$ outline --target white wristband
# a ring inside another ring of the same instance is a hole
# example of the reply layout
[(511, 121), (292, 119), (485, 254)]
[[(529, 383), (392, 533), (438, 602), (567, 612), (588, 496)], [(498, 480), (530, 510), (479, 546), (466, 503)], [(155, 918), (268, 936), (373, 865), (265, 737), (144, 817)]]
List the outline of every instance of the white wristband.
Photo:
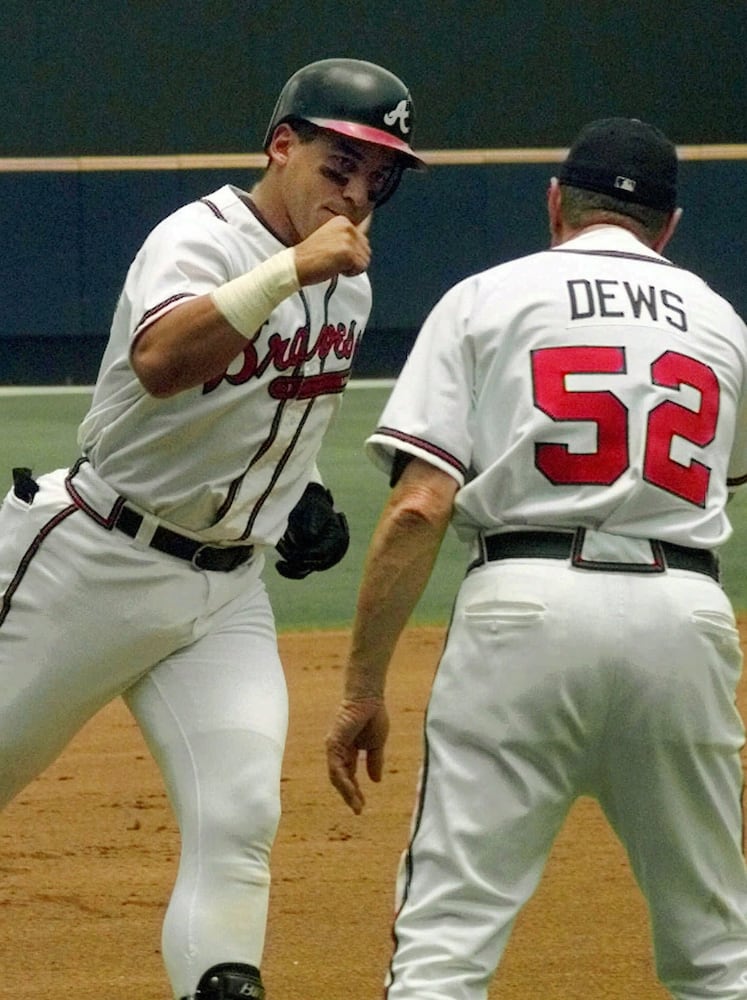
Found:
[(300, 288), (293, 248), (288, 248), (271, 257), (248, 272), (227, 282), (211, 293), (211, 297), (216, 307), (234, 328), (248, 339), (252, 338), (277, 305)]

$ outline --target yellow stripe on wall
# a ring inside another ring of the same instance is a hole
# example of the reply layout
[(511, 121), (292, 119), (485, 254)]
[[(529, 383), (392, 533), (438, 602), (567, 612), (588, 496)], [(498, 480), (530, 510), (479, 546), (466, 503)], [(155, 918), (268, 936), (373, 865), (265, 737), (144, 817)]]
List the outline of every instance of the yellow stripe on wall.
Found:
[[(16, 157), (0, 158), (0, 173), (127, 171), (218, 169), (263, 169), (268, 161), (264, 153), (185, 154), (156, 156)], [(529, 163), (559, 163), (567, 156), (568, 148), (517, 148), (513, 149), (483, 149), (418, 151), (418, 155), (427, 163), (434, 166), (448, 165), (512, 164)], [(681, 145), (677, 147), (680, 160), (747, 160), (747, 144), (712, 144), (708, 145)]]

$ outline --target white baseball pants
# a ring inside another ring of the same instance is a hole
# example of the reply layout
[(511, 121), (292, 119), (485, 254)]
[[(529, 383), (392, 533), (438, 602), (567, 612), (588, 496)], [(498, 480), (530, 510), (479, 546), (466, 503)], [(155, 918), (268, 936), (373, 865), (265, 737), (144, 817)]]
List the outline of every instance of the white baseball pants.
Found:
[(144, 547), (116, 531), (108, 532), (81, 510), (71, 508), (62, 471), (39, 478), (40, 489), (30, 506), (11, 493), (0, 508), (0, 804), (5, 804), (55, 759), (82, 725), (114, 697), (123, 694), (162, 772), (182, 837), (181, 861), (163, 929), (163, 955), (176, 998), (191, 995), (204, 971), (219, 963), (236, 962), (261, 966), (269, 892), (269, 856), (280, 814), (280, 771), (287, 726), (287, 691), (277, 649), (274, 621), (261, 576), (263, 556), (229, 573), (196, 571), (189, 563)]
[(537, 886), (553, 841), (577, 796), (595, 797), (625, 848), (650, 911), (657, 973), (678, 1000), (747, 1000), (747, 871), (742, 851), (741, 762), (744, 729), (734, 703), (742, 658), (733, 612), (723, 590), (709, 577), (680, 569), (652, 575), (572, 569), (563, 561), (515, 559), (487, 564), (471, 572), (461, 586), (426, 715), (426, 749), (409, 848), (403, 856), (398, 882), (394, 951), (388, 981), (388, 1000), (483, 1000), (518, 913)]

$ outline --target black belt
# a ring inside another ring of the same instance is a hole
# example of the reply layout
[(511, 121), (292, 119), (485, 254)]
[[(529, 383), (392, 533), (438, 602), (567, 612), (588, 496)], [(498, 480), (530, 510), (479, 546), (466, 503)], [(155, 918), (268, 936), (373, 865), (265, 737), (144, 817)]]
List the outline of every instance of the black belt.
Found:
[(664, 541), (650, 540), (653, 558), (651, 563), (608, 562), (583, 560), (581, 556), (584, 533), (582, 529), (574, 533), (547, 531), (533, 531), (509, 532), (488, 536), (483, 539), (481, 556), (471, 564), (468, 571), (487, 562), (516, 558), (535, 558), (568, 559), (577, 567), (586, 569), (619, 572), (660, 573), (670, 568), (687, 570), (704, 574), (719, 582), (720, 578), (718, 559), (710, 550), (687, 547)]
[[(210, 546), (166, 528), (158, 526), (148, 546), (175, 557), (187, 561), (197, 568), (210, 571), (229, 572), (252, 559), (254, 550), (253, 546), (243, 545), (227, 547)], [(135, 538), (143, 522), (143, 516), (130, 508), (122, 506), (113, 525), (131, 538)]]

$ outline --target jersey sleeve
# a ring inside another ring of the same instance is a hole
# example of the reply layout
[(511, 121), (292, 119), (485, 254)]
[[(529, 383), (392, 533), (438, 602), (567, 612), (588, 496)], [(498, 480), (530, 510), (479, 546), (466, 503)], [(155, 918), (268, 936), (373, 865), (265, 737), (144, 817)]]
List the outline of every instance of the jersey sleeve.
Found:
[(467, 478), (472, 450), (471, 421), (474, 397), (474, 357), (469, 336), (469, 320), (472, 297), (472, 284), (468, 279), (448, 291), (427, 318), (403, 367), (374, 432), (366, 441), (365, 450), (370, 459), (384, 471), (390, 473), (396, 452), (401, 451), (424, 460), (453, 476), (461, 487)]
[[(231, 277), (231, 264), (225, 237), (230, 234), (228, 225), (206, 216), (204, 224), (198, 224), (194, 218), (195, 206), (189, 206), (162, 222), (150, 233), (132, 264), (124, 289), (130, 300), (131, 335), (134, 340), (140, 333), (172, 308), (186, 300), (212, 291)], [(216, 232), (217, 226), (224, 227)]]
[[(727, 486), (730, 493), (743, 490), (747, 483), (747, 386), (743, 385), (743, 389), (738, 406), (734, 439), (730, 455), (727, 476)], [(742, 329), (744, 350), (742, 355), (745, 359), (745, 375), (747, 379), (747, 326), (740, 320)]]

